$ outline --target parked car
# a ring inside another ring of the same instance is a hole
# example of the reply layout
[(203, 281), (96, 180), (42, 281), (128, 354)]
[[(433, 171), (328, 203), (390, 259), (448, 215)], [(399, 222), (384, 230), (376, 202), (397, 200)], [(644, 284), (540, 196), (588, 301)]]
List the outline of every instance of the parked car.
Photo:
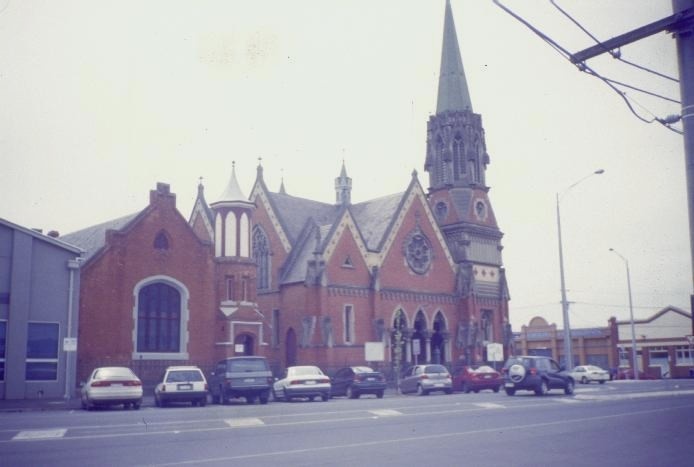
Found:
[(603, 384), (611, 379), (610, 378), (609, 372), (599, 367), (592, 365), (581, 365), (573, 368), (570, 374), (574, 381), (583, 384), (588, 384), (594, 381)]
[[(617, 374), (616, 379), (619, 380), (625, 380), (634, 379), (634, 371), (630, 367), (626, 369), (620, 369)], [(642, 372), (644, 371), (638, 370), (638, 376), (640, 380), (656, 380), (657, 378), (652, 375)]]
[(293, 366), (287, 368), (282, 378), (274, 383), (273, 389), (275, 399), (278, 400), (290, 401), (294, 398), (306, 398), (313, 400), (319, 397), (324, 401), (329, 400), (331, 393), (331, 385), (330, 378), (323, 373), (317, 366)]
[(165, 406), (172, 402), (190, 402), (192, 405), (205, 406), (207, 402), (208, 390), (208, 384), (202, 371), (197, 366), (170, 366), (166, 370), (160, 381), (155, 387), (154, 391), (155, 397), (155, 404), (159, 407)]
[(244, 397), (247, 403), (252, 404), (259, 400), (261, 404), (266, 404), (269, 399), (274, 379), (268, 363), (265, 357), (256, 356), (229, 357), (218, 362), (209, 379), (210, 391), (213, 403), (227, 404), (231, 398)]
[(445, 366), (438, 364), (427, 364), (425, 365), (416, 365), (410, 368), (400, 382), (400, 392), (404, 394), (409, 393), (416, 393), (419, 395), (427, 395), (431, 392), (436, 391), (440, 391), (448, 394), (452, 394), (452, 379), (450, 374)]
[(339, 369), (331, 379), (331, 396), (339, 396), (343, 395), (351, 399), (355, 399), (364, 394), (375, 394), (379, 399), (383, 397), (386, 386), (386, 379), (382, 373), (365, 366), (353, 366)]
[(534, 391), (536, 395), (545, 395), (550, 389), (563, 389), (566, 395), (573, 394), (575, 383), (573, 378), (553, 359), (543, 356), (515, 356), (509, 358), (504, 365), (503, 370), (505, 391), (509, 396), (513, 396), (517, 390), (523, 390)]
[(457, 391), (462, 391), (466, 393), (473, 391), (476, 393), (482, 390), (489, 389), (498, 392), (503, 383), (503, 378), (500, 373), (490, 366), (484, 365), (476, 367), (464, 366), (453, 379), (453, 389)]
[(125, 409), (130, 406), (136, 410), (140, 408), (143, 396), (143, 392), (141, 380), (137, 377), (133, 371), (126, 367), (101, 367), (93, 370), (88, 379), (81, 389), (81, 405), (83, 409), (90, 410), (96, 406), (118, 405), (122, 404)]

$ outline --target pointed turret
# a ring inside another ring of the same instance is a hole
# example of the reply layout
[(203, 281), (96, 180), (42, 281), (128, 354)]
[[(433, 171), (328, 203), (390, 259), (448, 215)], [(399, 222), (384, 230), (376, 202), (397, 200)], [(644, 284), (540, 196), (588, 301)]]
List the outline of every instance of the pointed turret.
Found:
[(345, 164), (343, 159), (341, 171), (339, 176), (335, 180), (336, 202), (337, 205), (351, 205), (351, 197), (352, 179), (347, 176)]
[(242, 192), (235, 173), (235, 163), (232, 163), (232, 173), (226, 188), (217, 201), (211, 203), (210, 207), (214, 211), (215, 219), (214, 227), (215, 235), (215, 257), (250, 257), (250, 230), (252, 213), (255, 207)]
[(467, 110), (472, 111), (472, 105), (463, 66), (451, 7), (449, 0), (446, 1), (441, 62), (437, 106), (437, 114), (449, 111), (460, 111)]

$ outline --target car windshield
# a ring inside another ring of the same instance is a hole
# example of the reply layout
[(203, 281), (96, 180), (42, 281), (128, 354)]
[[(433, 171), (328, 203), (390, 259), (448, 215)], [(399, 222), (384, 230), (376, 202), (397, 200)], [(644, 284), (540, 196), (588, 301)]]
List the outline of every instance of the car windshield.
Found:
[(292, 367), (288, 369), (288, 376), (296, 376), (317, 375), (322, 375), (321, 371), (316, 367)]
[(263, 371), (267, 371), (266, 361), (262, 359), (258, 358), (249, 359), (229, 360), (227, 363), (229, 372), (248, 372)]
[(491, 373), (496, 371), (492, 368), (488, 366), (481, 366), (477, 368), (469, 371), (479, 373)]
[(166, 382), (199, 382), (204, 380), (200, 371), (194, 370), (177, 370), (169, 372), (167, 377)]
[(136, 377), (130, 369), (126, 368), (103, 368), (98, 370), (93, 379), (109, 379), (113, 378), (122, 379), (131, 378), (135, 379)]
[(372, 373), (375, 371), (371, 368), (367, 367), (354, 367), (352, 368), (355, 373)]
[(439, 365), (427, 365), (424, 372), (427, 373), (447, 373), (448, 371), (445, 366)]
[(517, 364), (528, 367), (535, 366), (531, 364), (533, 360), (529, 358), (519, 358), (515, 357), (513, 358), (509, 358), (503, 367), (508, 368), (512, 366), (512, 365)]

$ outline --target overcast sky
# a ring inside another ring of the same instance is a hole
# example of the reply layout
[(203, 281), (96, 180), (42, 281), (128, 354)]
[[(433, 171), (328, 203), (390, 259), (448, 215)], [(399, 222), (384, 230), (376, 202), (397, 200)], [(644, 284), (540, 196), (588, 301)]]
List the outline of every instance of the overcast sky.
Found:
[[(435, 110), (445, 0), (389, 0), (51, 1), (0, 0), (0, 216), (23, 226), (66, 233), (142, 210), (156, 182), (169, 182), (183, 216), (190, 216), (199, 177), (203, 177), (208, 203), (222, 194), (235, 160), (239, 182), (248, 196), (260, 156), (269, 188), (277, 191), (282, 179), (289, 194), (331, 203), (343, 158), (353, 182), (353, 203), (404, 191), (415, 168), (425, 189), (429, 175), (423, 171), (427, 120)], [(474, 111), (482, 115), (491, 162), (486, 173), (491, 202), (504, 237), (503, 257), (511, 294), (511, 320), (515, 330), (537, 315), (562, 327), (555, 195), (560, 192), (566, 279), (572, 327), (605, 326), (610, 316), (629, 319), (625, 263), (608, 249), (612, 247), (629, 259), (635, 318), (646, 318), (669, 304), (688, 310), (692, 288), (682, 136), (659, 125), (638, 121), (618, 95), (599, 80), (581, 72), (519, 22), (488, 0), (451, 0)], [(577, 2), (556, 1), (596, 37), (603, 40), (672, 14), (670, 0), (597, 0)], [(568, 50), (577, 51), (594, 43), (546, 0), (507, 0), (503, 1)], [(675, 39), (664, 32), (621, 49), (624, 59), (677, 78)], [(602, 75), (678, 100), (678, 84), (606, 57), (588, 63)], [(646, 119), (679, 113), (679, 105), (629, 91), (639, 104), (635, 109)], [(605, 169), (566, 192), (567, 187), (598, 169)]]

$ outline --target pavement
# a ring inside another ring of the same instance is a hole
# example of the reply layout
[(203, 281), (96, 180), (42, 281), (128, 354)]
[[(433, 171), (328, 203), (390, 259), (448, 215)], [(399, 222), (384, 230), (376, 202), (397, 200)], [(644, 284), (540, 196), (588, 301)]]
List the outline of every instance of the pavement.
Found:
[[(81, 403), (79, 397), (75, 397), (71, 399), (61, 398), (19, 399), (0, 399), (0, 413), (19, 412), (34, 412), (64, 410), (81, 410)], [(155, 406), (154, 397), (145, 395), (142, 402), (142, 407)]]

